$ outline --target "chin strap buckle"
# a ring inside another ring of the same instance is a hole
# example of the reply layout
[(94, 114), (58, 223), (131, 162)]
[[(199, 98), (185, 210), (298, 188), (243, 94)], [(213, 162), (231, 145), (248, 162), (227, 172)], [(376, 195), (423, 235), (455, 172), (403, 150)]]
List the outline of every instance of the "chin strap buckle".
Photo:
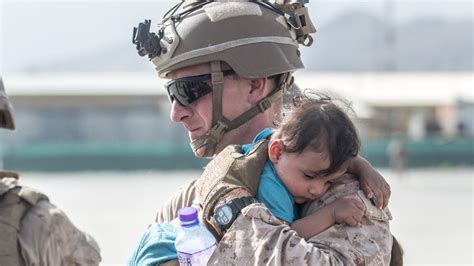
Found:
[(268, 98), (265, 98), (258, 103), (258, 107), (260, 111), (261, 112), (263, 113), (264, 112), (271, 107), (272, 103), (272, 101), (270, 97), (266, 97)]
[(210, 129), (209, 133), (209, 137), (217, 141), (218, 143), (226, 131), (228, 127), (229, 126), (225, 123), (219, 120), (220, 121), (217, 121), (215, 125)]

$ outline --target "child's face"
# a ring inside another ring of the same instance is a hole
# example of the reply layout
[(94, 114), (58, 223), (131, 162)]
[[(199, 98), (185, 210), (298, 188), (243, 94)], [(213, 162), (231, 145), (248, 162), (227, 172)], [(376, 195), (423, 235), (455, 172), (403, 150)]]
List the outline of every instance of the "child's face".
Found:
[(271, 148), (272, 144), (270, 144), (269, 154), (270, 159), (273, 163), (275, 169), (278, 175), (291, 194), (293, 195), (295, 202), (300, 204), (312, 200), (320, 198), (327, 190), (330, 186), (333, 180), (339, 177), (346, 172), (347, 166), (344, 166), (336, 172), (325, 176), (316, 176), (315, 173), (328, 168), (330, 165), (330, 161), (326, 152), (318, 152), (307, 149), (300, 154), (296, 153), (288, 153), (283, 151), (279, 156), (273, 156)]

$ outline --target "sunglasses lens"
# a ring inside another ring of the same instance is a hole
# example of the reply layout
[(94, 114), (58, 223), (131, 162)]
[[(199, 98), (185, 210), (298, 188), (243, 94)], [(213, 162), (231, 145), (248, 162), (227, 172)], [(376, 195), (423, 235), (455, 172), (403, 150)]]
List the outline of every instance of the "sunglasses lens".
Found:
[[(174, 100), (177, 100), (182, 106), (186, 106), (190, 104), (209, 93), (212, 91), (212, 86), (208, 83), (211, 79), (211, 74), (206, 74), (202, 75), (194, 76), (169, 81), (165, 86), (168, 92), (169, 99), (172, 104)], [(235, 73), (232, 69), (221, 72), (226, 76), (231, 75)]]
[(167, 89), (169, 98), (172, 103), (176, 99), (182, 106), (186, 106), (212, 91), (211, 86), (203, 81), (176, 80), (170, 82), (166, 85)]

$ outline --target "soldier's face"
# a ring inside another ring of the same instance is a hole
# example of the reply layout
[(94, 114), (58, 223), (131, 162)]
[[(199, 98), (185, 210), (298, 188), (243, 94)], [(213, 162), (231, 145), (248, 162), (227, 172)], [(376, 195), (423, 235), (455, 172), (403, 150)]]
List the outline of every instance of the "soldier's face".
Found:
[[(279, 156), (272, 156), (275, 154), (269, 154), (269, 156), (279, 177), (282, 181), (290, 193), (294, 196), (295, 202), (300, 204), (312, 200), (317, 199), (324, 195), (332, 182), (347, 171), (344, 167), (332, 174), (321, 176), (315, 174), (320, 171), (326, 169), (330, 166), (330, 160), (328, 154), (325, 152), (319, 152), (307, 149), (300, 153), (291, 153), (285, 152), (282, 145), (282, 150), (283, 150)], [(272, 153), (272, 146), (275, 140), (272, 140), (269, 146), (269, 153)]]
[[(212, 92), (201, 97), (187, 106), (183, 106), (176, 101), (172, 102), (170, 117), (173, 122), (181, 122), (188, 132), (188, 138), (192, 141), (204, 135), (212, 127)], [(251, 107), (246, 95), (250, 92), (250, 87), (246, 80), (234, 77), (226, 77), (224, 80), (224, 87), (222, 99), (223, 116), (230, 120), (235, 118), (246, 110)], [(211, 72), (209, 64), (201, 64), (180, 69), (169, 74), (172, 79), (208, 74)], [(243, 142), (242, 137), (242, 133), (245, 129), (245, 125), (229, 132), (225, 133), (222, 139), (217, 146), (216, 152), (220, 151), (229, 144), (238, 144)], [(195, 151), (195, 156), (202, 157), (206, 148), (205, 146)]]

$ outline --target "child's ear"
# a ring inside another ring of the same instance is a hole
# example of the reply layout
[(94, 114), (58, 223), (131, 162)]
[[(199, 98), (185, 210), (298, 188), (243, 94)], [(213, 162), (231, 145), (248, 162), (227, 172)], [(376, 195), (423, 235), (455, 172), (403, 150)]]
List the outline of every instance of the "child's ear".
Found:
[(268, 153), (270, 161), (275, 164), (277, 163), (280, 157), (284, 147), (282, 140), (278, 139), (274, 139), (270, 141), (268, 148)]

